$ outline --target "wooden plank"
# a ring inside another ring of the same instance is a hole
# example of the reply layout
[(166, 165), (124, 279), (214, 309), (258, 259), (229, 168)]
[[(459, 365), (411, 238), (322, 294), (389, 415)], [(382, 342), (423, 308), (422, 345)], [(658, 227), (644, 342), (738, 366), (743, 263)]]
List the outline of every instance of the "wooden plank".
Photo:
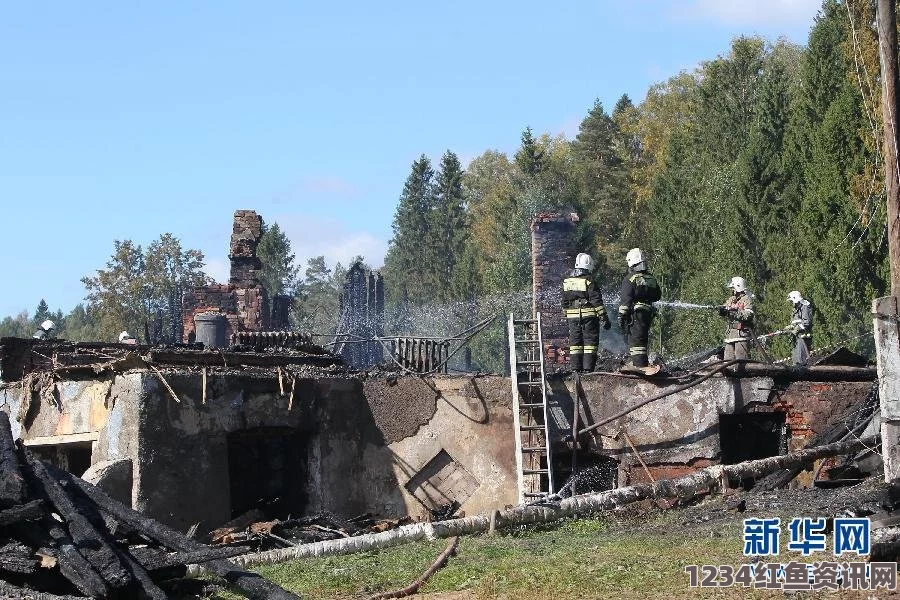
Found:
[(28, 439), (22, 441), (24, 445), (30, 447), (34, 446), (59, 445), (75, 443), (93, 442), (99, 440), (99, 432), (85, 432), (83, 433), (77, 433), (49, 436), (38, 436)]

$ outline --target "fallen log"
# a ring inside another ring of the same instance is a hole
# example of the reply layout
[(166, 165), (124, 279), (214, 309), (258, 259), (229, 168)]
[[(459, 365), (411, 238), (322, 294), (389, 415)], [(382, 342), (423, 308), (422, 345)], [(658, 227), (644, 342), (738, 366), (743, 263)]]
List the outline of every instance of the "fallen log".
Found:
[(407, 587), (390, 592), (380, 593), (372, 596), (367, 600), (383, 600), (406, 597), (417, 593), (420, 588), (441, 568), (445, 566), (450, 557), (455, 555), (459, 540), (459, 537), (453, 537), (450, 541), (445, 549), (424, 573)]
[[(50, 467), (53, 477), (64, 481), (69, 485), (80, 490), (83, 494), (95, 503), (99, 509), (128, 525), (150, 538), (169, 548), (186, 551), (200, 551), (207, 547), (164, 525), (139, 513), (111, 498), (98, 488), (83, 480), (57, 468)], [(241, 590), (250, 600), (299, 600), (299, 596), (289, 592), (255, 573), (244, 571), (225, 559), (217, 559), (207, 563), (207, 570), (222, 578)]]
[[(602, 510), (608, 510), (649, 498), (690, 498), (705, 490), (716, 489), (724, 478), (758, 478), (772, 471), (798, 464), (807, 464), (818, 459), (854, 452), (877, 443), (878, 437), (861, 440), (850, 440), (787, 454), (730, 465), (715, 465), (674, 480), (662, 480), (591, 494), (570, 497), (540, 504), (522, 505), (499, 512), (496, 516), (496, 527), (506, 527), (551, 522), (564, 518), (590, 515)], [(477, 515), (470, 517), (434, 522), (415, 523), (385, 532), (318, 542), (235, 557), (230, 561), (243, 567), (271, 564), (304, 558), (353, 553), (395, 546), (418, 540), (444, 538), (484, 532), (490, 528), (490, 515)], [(189, 567), (189, 573), (194, 574), (201, 572), (203, 568)]]
[(43, 513), (43, 504), (41, 500), (31, 500), (33, 501), (4, 510), (0, 510), (0, 526), (6, 526), (23, 521), (39, 519)]
[(9, 419), (9, 415), (5, 411), (0, 411), (0, 508), (5, 508), (25, 503), (26, 494), (25, 483), (19, 467), (18, 457), (15, 451), (15, 444), (12, 437)]
[(34, 456), (25, 446), (21, 444), (20, 448), (22, 456), (30, 471), (28, 475), (33, 478), (36, 490), (42, 488), (47, 497), (65, 521), (68, 530), (76, 546), (101, 577), (114, 589), (124, 589), (132, 583), (134, 579), (122, 563), (118, 554), (105, 538), (76, 507), (57, 480), (51, 477), (43, 463)]

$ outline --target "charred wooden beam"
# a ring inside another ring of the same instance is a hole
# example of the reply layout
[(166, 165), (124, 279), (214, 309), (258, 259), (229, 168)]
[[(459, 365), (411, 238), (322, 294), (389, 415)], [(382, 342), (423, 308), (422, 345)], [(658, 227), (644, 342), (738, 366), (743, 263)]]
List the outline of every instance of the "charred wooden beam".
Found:
[(116, 552), (107, 542), (105, 538), (77, 508), (56, 479), (51, 477), (43, 463), (34, 456), (24, 445), (20, 445), (20, 451), (29, 468), (35, 489), (41, 489), (55, 508), (63, 518), (72, 538), (78, 549), (102, 577), (115, 589), (124, 588), (132, 583), (133, 579), (120, 560)]
[(201, 564), (216, 560), (224, 559), (250, 552), (250, 546), (229, 546), (220, 548), (204, 547), (198, 550), (178, 552), (173, 554), (134, 556), (147, 571), (154, 571), (187, 564)]
[(156, 584), (151, 578), (146, 569), (125, 551), (117, 550), (120, 558), (127, 568), (136, 582), (139, 592), (139, 597), (149, 600), (168, 600), (168, 595), (160, 588)]
[(31, 548), (16, 540), (11, 540), (0, 547), (0, 571), (4, 571), (9, 573), (30, 574), (34, 572), (37, 568), (38, 562)]
[[(206, 546), (188, 538), (183, 534), (141, 514), (111, 498), (98, 488), (62, 470), (51, 467), (53, 476), (80, 490), (101, 509), (120, 521), (136, 529), (146, 536), (169, 548), (185, 551), (193, 551), (204, 550)], [(291, 593), (255, 573), (244, 571), (225, 559), (219, 559), (205, 563), (209, 570), (238, 588), (251, 600), (298, 600), (299, 596)]]
[(0, 509), (25, 503), (26, 493), (25, 483), (19, 467), (18, 457), (15, 451), (15, 444), (12, 437), (9, 415), (5, 411), (0, 411)]
[(0, 598), (18, 598), (32, 600), (85, 600), (85, 598), (80, 596), (62, 595), (58, 595), (54, 594), (37, 592), (32, 590), (21, 588), (13, 585), (0, 579)]
[(110, 596), (110, 587), (98, 573), (87, 559), (79, 553), (71, 538), (53, 518), (46, 516), (42, 519), (44, 529), (48, 532), (54, 543), (57, 553), (57, 565), (61, 574), (75, 586), (78, 590), (86, 595), (94, 598), (105, 599)]
[(43, 514), (43, 502), (40, 500), (33, 500), (25, 504), (20, 505), (4, 510), (0, 510), (0, 526), (6, 526), (23, 521), (39, 519)]
[(325, 367), (341, 364), (341, 358), (329, 355), (311, 355), (263, 354), (228, 352), (218, 353), (189, 351), (151, 350), (148, 355), (151, 362), (160, 365), (199, 366), (247, 366), (274, 367), (286, 365), (307, 365)]

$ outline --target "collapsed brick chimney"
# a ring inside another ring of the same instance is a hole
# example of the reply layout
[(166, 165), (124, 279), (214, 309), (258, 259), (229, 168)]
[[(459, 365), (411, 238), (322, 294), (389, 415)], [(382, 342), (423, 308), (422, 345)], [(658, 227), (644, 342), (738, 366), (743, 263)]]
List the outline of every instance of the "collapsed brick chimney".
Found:
[(568, 337), (568, 328), (563, 312), (561, 301), (561, 288), (563, 280), (571, 270), (576, 252), (571, 243), (579, 217), (575, 212), (561, 213), (546, 212), (537, 214), (532, 222), (533, 311), (541, 313), (543, 338), (546, 358), (551, 363), (564, 363), (569, 344)]
[[(271, 328), (269, 297), (258, 279), (263, 265), (257, 255), (257, 247), (262, 236), (263, 222), (262, 217), (252, 210), (239, 210), (235, 212), (230, 245), (229, 259), (231, 263), (229, 283), (197, 287), (185, 293), (183, 300), (183, 324), (185, 337), (191, 341), (195, 332), (194, 315), (205, 312), (218, 312), (224, 315), (227, 321), (226, 340), (233, 333), (244, 331), (262, 331)], [(279, 305), (279, 320), (284, 320), (284, 324), (279, 323), (279, 329), (286, 325), (286, 311), (282, 301)]]

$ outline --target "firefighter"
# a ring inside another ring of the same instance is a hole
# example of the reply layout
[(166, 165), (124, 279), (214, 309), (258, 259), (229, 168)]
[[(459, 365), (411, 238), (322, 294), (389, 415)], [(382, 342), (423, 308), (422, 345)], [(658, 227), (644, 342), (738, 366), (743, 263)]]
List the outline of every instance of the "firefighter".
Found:
[(35, 339), (53, 339), (54, 335), (53, 333), (55, 329), (55, 323), (50, 320), (44, 320), (40, 325), (38, 330), (31, 336)]
[(748, 292), (745, 279), (735, 275), (725, 287), (732, 290), (732, 294), (725, 304), (719, 307), (719, 314), (727, 319), (728, 323), (724, 341), (724, 360), (741, 359), (749, 359), (749, 345), (753, 335), (753, 322), (754, 316), (752, 304), (752, 295)]
[(800, 366), (807, 366), (812, 343), (812, 307), (810, 302), (802, 297), (801, 293), (797, 290), (789, 292), (788, 299), (793, 307), (792, 319), (788, 329), (794, 336), (794, 348), (792, 354), (793, 364)]
[(647, 270), (643, 253), (640, 248), (633, 248), (625, 255), (629, 272), (621, 284), (618, 314), (619, 325), (629, 345), (629, 360), (626, 366), (642, 368), (648, 367), (648, 349), (649, 333), (656, 310), (652, 303), (660, 300), (661, 292), (657, 279)]
[(601, 293), (592, 275), (594, 265), (592, 257), (585, 253), (579, 253), (576, 258), (574, 271), (563, 281), (563, 305), (569, 328), (570, 354), (570, 365), (574, 371), (593, 371), (596, 362), (599, 339), (599, 326), (601, 321), (605, 330), (610, 329), (611, 325), (605, 310)]

